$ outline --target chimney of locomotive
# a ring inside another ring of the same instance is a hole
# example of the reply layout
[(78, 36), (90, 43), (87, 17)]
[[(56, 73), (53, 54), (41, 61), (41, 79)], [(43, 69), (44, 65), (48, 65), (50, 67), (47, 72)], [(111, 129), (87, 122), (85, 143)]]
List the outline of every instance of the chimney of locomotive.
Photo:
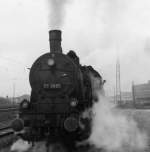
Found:
[(49, 31), (49, 36), (50, 48), (50, 52), (53, 53), (62, 53), (61, 42), (61, 31), (59, 30), (53, 30)]

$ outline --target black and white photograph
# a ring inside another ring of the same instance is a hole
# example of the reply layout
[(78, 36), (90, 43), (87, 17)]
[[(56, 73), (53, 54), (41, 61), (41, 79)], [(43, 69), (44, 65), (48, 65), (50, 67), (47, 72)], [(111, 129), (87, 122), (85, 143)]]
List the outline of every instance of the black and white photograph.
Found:
[(0, 0), (0, 152), (150, 152), (150, 48), (150, 0)]

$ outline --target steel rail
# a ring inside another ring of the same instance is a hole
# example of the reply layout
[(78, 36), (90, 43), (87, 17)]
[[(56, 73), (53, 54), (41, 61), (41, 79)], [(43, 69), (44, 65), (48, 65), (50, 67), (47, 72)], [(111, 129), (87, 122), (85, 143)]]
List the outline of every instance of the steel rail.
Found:
[(0, 128), (0, 138), (5, 137), (3, 136), (7, 136), (14, 133), (14, 131), (10, 128), (12, 127), (8, 126), (6, 127)]
[(0, 112), (5, 112), (18, 111), (20, 109), (17, 107), (13, 107), (15, 108), (10, 107), (12, 108), (0, 108)]
[[(15, 119), (13, 118), (14, 119), (9, 119), (5, 121), (0, 121), (1, 125), (0, 126), (0, 138), (1, 138), (8, 135), (13, 134), (13, 131), (10, 124), (11, 121)], [(10, 113), (8, 112), (15, 112), (19, 111), (18, 107), (10, 107), (8, 108), (4, 107), (6, 108), (0, 108), (0, 113), (6, 112)]]

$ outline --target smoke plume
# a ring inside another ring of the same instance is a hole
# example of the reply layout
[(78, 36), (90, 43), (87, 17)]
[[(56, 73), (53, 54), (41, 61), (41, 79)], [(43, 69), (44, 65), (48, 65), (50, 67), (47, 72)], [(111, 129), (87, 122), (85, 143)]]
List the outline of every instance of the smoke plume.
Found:
[(49, 25), (51, 28), (58, 29), (61, 27), (64, 21), (65, 11), (65, 4), (66, 4), (68, 0), (47, 0), (49, 5), (48, 4), (49, 8), (49, 15), (50, 13), (49, 18)]
[(93, 106), (93, 112), (95, 115), (93, 119), (92, 133), (89, 139), (89, 142), (96, 146), (97, 148), (101, 148), (106, 150), (109, 151), (119, 151), (123, 152), (125, 151), (142, 150), (146, 148), (147, 144), (147, 138), (146, 133), (142, 132), (137, 126), (137, 123), (130, 117), (124, 114), (123, 113), (122, 111), (117, 108), (116, 108), (114, 104), (109, 102), (106, 98), (98, 94), (99, 101)]

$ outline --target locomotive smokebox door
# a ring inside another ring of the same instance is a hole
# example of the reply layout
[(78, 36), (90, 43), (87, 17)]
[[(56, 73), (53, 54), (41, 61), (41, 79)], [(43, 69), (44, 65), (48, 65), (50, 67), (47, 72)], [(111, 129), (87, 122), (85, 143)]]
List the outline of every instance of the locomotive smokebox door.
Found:
[(51, 53), (62, 53), (61, 42), (61, 31), (59, 30), (52, 30), (50, 31), (49, 32), (49, 36), (50, 50)]

